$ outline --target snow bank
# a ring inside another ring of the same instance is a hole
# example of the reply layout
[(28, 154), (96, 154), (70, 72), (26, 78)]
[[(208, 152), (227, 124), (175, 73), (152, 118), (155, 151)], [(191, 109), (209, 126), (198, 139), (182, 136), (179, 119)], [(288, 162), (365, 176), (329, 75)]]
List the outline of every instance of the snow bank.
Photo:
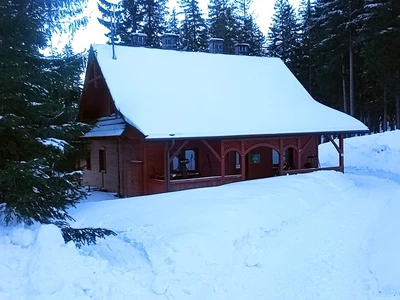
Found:
[[(0, 221), (0, 299), (233, 299), (400, 299), (400, 262), (397, 255), (400, 245), (398, 212), (400, 208), (400, 183), (370, 175), (382, 173), (399, 174), (388, 162), (399, 165), (398, 131), (381, 135), (346, 140), (347, 163), (354, 172), (346, 174), (330, 171), (249, 181), (217, 187), (117, 200), (112, 194), (96, 192), (70, 212), (77, 221), (75, 227), (87, 226), (104, 227), (117, 231), (117, 236), (102, 240), (96, 245), (76, 249), (72, 243), (64, 244), (59, 229), (51, 225), (35, 225), (30, 227), (19, 225), (7, 227)], [(321, 149), (322, 164), (329, 163), (331, 152), (324, 144)]]
[[(387, 178), (400, 182), (400, 130), (397, 130), (378, 134), (348, 138), (344, 140), (345, 148), (345, 162), (346, 172), (355, 173), (353, 172), (361, 171)], [(320, 154), (320, 161), (323, 166), (327, 166), (338, 165), (338, 155), (336, 150), (332, 144), (329, 142), (319, 146)]]

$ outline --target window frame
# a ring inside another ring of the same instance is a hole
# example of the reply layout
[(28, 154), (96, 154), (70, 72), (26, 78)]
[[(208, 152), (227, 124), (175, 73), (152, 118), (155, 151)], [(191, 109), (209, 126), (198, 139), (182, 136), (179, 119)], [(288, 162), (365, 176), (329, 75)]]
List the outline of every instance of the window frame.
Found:
[(101, 172), (105, 173), (106, 171), (106, 149), (99, 149), (99, 172)]

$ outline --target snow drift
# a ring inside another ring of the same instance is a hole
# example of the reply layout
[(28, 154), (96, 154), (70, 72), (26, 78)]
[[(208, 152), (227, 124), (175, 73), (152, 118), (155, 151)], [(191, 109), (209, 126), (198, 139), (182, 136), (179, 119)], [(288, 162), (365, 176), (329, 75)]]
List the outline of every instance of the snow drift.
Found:
[[(400, 177), (400, 171), (391, 165), (400, 166), (400, 131), (383, 134), (347, 139), (345, 144), (346, 162), (351, 172), (345, 175), (332, 171), (243, 182), (224, 186), (127, 199), (117, 199), (107, 193), (95, 193), (70, 213), (78, 220), (74, 226), (88, 226), (105, 227), (116, 231), (118, 235), (101, 241), (96, 245), (76, 249), (72, 243), (65, 244), (57, 227), (50, 225), (37, 225), (29, 227), (18, 225), (7, 227), (0, 225), (0, 299), (269, 299), (400, 299), (400, 262), (398, 258), (400, 221), (397, 216), (400, 209), (400, 183), (379, 174), (393, 174)], [(323, 165), (333, 157), (326, 144), (320, 147)]]

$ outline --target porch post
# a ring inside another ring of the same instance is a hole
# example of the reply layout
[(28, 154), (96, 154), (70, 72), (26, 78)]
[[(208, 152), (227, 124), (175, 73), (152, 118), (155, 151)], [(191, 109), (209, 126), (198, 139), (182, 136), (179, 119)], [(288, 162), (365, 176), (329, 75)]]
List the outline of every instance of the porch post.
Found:
[(148, 183), (147, 166), (147, 155), (146, 142), (147, 141), (143, 140), (143, 163), (142, 165), (143, 169), (142, 173), (143, 187), (143, 194), (146, 195), (148, 194)]
[(279, 175), (282, 175), (283, 173), (283, 141), (281, 137), (279, 140)]
[(169, 154), (169, 150), (168, 141), (165, 141), (164, 160), (164, 177), (165, 187), (165, 191), (168, 192), (170, 191), (170, 175), (169, 160), (170, 162)]
[(241, 154), (240, 152), (241, 158), (241, 172), (243, 182), (245, 179), (246, 181), (246, 162), (245, 147), (244, 142), (245, 141), (241, 140)]
[(224, 184), (225, 182), (225, 161), (224, 146), (224, 142), (225, 141), (221, 140), (221, 157), (220, 155), (221, 159), (221, 184)]
[(302, 155), (301, 142), (301, 138), (299, 137), (297, 137), (297, 151), (298, 149), (297, 154), (297, 168), (299, 171), (299, 173), (302, 168), (302, 161), (301, 157)]
[(340, 170), (343, 174), (344, 172), (344, 138), (343, 134), (340, 134), (339, 137), (339, 164)]

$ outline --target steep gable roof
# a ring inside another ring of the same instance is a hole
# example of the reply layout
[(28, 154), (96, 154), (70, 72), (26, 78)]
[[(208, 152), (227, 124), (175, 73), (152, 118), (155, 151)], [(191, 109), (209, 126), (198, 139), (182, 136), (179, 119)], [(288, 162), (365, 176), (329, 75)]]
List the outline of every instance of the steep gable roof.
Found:
[(199, 53), (119, 46), (115, 46), (116, 60), (112, 60), (112, 48), (108, 45), (93, 45), (97, 60), (116, 107), (128, 123), (135, 127), (149, 139), (244, 136), (259, 135), (279, 135), (288, 134), (366, 132), (368, 128), (355, 118), (321, 104), (311, 97), (280, 59), (276, 58), (255, 57)]

